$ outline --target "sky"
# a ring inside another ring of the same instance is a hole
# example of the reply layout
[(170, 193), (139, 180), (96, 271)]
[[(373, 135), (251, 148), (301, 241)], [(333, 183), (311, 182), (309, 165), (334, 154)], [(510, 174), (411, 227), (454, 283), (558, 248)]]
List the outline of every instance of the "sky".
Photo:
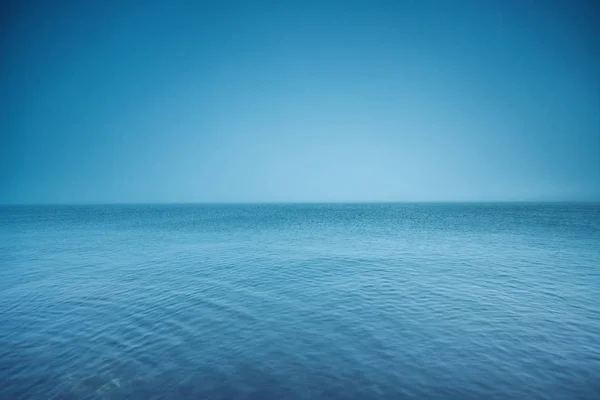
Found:
[(53, 203), (476, 201), (600, 201), (600, 7), (596, 1), (509, 0), (499, 1), (313, 1), (309, 0), (253, 1), (37, 1), (2, 1), (0, 36), (0, 204)]

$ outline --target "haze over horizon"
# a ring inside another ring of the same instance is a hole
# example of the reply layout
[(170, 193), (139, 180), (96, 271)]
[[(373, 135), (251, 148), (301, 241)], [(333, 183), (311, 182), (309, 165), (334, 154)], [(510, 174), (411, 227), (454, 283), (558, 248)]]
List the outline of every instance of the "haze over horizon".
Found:
[(0, 204), (41, 203), (109, 203), (457, 201), (600, 201), (600, 8), (595, 1), (528, 1), (396, 1), (172, 2), (110, 1), (4, 2), (0, 19)]

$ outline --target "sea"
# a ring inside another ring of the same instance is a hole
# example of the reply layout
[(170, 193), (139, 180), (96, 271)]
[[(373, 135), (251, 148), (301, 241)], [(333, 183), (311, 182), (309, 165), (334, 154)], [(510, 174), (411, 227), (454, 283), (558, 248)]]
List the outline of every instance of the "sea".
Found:
[(522, 399), (600, 399), (600, 203), (417, 203), (413, 204), (265, 204), (0, 206), (0, 399)]

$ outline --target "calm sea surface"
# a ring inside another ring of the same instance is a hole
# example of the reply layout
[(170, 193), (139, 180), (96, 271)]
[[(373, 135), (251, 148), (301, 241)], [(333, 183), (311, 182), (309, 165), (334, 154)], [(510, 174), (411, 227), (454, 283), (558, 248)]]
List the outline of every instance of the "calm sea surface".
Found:
[(395, 399), (600, 399), (600, 204), (432, 204), (324, 205), (241, 205), (0, 207), (0, 399)]

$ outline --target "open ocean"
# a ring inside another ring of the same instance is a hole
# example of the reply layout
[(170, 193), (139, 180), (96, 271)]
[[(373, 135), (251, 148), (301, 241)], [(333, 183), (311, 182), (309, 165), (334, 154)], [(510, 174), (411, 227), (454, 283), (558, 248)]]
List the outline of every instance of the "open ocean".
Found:
[(600, 399), (600, 204), (489, 204), (382, 204), (10, 206), (0, 207), (0, 399), (543, 399)]

